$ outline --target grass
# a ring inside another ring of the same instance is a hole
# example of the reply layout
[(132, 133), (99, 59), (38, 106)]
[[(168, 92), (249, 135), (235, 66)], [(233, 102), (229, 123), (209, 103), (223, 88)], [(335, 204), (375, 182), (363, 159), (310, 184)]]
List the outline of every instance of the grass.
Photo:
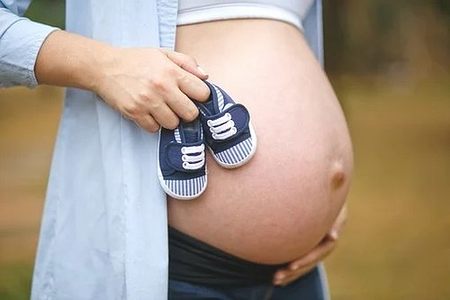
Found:
[[(350, 217), (344, 233), (334, 254), (326, 260), (333, 300), (372, 299), (450, 299), (450, 286), (447, 281), (450, 274), (450, 220), (448, 216), (450, 211), (450, 85), (447, 77), (438, 81), (425, 81), (412, 85), (393, 86), (370, 80), (344, 79), (336, 83), (339, 97), (344, 106), (355, 148), (355, 167), (352, 187), (349, 197)], [(60, 111), (62, 94), (61, 90), (43, 87), (32, 91), (22, 89), (0, 90), (0, 300), (27, 299), (29, 295), (30, 281), (40, 219), (52, 149)]]
[(0, 298), (5, 300), (9, 299), (20, 300), (25, 300), (30, 298), (29, 293), (31, 285), (31, 281), (32, 265), (28, 263), (17, 263), (13, 264), (2, 264), (0, 270)]

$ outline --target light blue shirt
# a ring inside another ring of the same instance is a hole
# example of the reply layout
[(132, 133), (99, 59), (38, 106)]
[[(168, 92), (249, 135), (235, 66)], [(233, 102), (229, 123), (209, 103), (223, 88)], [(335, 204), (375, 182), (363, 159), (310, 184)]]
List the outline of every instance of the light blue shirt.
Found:
[[(167, 287), (168, 265), (166, 197), (158, 182), (156, 168), (157, 135), (147, 133), (101, 101), (92, 92), (69, 88), (66, 92), (63, 112), (54, 150), (41, 228), (32, 286), (32, 299), (61, 300), (112, 300), (116, 299), (139, 300), (167, 299)], [(177, 11), (177, 0), (66, 0), (66, 29), (113, 45), (131, 47), (137, 46), (174, 48)], [(22, 17), (31, 0), (0, 0), (0, 87), (19, 85), (33, 87), (37, 85), (34, 69), (37, 54), (46, 37), (56, 28), (36, 23)], [(315, 53), (322, 59), (321, 1), (317, 0), (304, 21), (305, 35)]]

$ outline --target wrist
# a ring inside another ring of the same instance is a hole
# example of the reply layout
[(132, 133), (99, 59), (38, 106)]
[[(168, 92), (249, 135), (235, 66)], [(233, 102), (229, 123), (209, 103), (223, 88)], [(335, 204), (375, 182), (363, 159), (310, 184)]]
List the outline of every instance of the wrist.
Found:
[(77, 80), (81, 88), (89, 90), (93, 92), (98, 93), (101, 85), (104, 80), (107, 76), (111, 74), (112, 67), (115, 63), (117, 55), (116, 53), (118, 49), (115, 48), (106, 44), (95, 42), (96, 44), (92, 46), (92, 51), (90, 51), (90, 54), (83, 63), (83, 66), (81, 66), (78, 73)]

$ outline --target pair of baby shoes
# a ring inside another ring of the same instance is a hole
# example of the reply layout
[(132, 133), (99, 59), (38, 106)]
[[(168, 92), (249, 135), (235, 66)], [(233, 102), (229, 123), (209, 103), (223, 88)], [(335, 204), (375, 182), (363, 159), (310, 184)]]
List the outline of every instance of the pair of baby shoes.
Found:
[(250, 121), (249, 111), (241, 104), (235, 103), (231, 97), (223, 90), (210, 82), (205, 81), (211, 92), (209, 98), (205, 103), (195, 102), (200, 112), (199, 117), (191, 123), (181, 121), (176, 130), (161, 129), (159, 137), (158, 164), (158, 174), (161, 185), (166, 193), (176, 199), (185, 200), (194, 199), (203, 193), (207, 185), (207, 172), (205, 150), (206, 146), (218, 164), (225, 168), (235, 168), (243, 165), (249, 161), (256, 151), (256, 136)]

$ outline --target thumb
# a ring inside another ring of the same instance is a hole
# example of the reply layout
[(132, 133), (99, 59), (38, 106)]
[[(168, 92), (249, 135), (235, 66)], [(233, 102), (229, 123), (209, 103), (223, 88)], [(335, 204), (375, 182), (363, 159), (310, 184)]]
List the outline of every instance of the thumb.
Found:
[(337, 240), (347, 220), (347, 216), (348, 214), (347, 210), (347, 206), (345, 203), (338, 215), (328, 235), (334, 240)]

